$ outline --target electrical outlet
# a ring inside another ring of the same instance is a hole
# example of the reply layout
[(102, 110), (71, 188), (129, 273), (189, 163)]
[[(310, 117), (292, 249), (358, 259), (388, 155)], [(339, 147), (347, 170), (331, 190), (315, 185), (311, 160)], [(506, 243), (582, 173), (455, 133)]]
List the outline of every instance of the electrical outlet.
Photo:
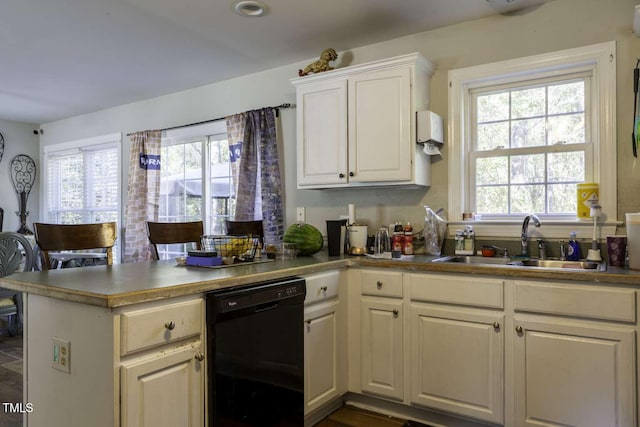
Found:
[(297, 209), (296, 213), (297, 213), (296, 217), (296, 221), (299, 222), (305, 222), (306, 220), (306, 215), (305, 208), (303, 207), (297, 207)]
[(70, 374), (70, 341), (61, 339), (56, 337), (52, 338), (53, 345), (53, 349), (51, 364), (54, 369), (57, 369)]

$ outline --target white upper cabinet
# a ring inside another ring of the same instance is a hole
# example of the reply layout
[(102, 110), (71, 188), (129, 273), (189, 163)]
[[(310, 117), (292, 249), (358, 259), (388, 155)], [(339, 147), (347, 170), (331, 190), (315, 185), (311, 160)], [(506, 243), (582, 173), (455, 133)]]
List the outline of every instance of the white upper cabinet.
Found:
[(416, 143), (416, 130), (415, 113), (428, 107), (429, 81), (433, 71), (433, 65), (416, 53), (293, 79), (297, 92), (297, 184), (300, 189), (370, 186), (430, 186), (430, 158), (422, 152), (422, 147)]

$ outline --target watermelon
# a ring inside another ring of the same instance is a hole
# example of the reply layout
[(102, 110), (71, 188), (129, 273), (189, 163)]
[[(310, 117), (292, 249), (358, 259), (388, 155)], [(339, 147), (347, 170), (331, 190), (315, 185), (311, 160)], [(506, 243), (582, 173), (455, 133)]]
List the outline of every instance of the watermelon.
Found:
[(283, 238), (283, 243), (296, 243), (298, 250), (298, 254), (305, 256), (314, 254), (320, 251), (323, 247), (323, 237), (321, 232), (312, 225), (304, 223), (297, 223), (289, 226), (285, 232)]

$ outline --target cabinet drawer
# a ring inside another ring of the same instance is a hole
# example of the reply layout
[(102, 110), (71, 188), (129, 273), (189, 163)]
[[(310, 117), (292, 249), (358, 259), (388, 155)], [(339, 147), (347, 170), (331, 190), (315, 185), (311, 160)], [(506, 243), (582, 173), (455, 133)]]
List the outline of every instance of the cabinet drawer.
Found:
[(192, 336), (200, 335), (203, 323), (202, 318), (202, 299), (164, 305), (127, 312), (121, 314), (121, 354), (123, 355), (143, 349), (176, 341)]
[(397, 297), (401, 298), (403, 296), (402, 283), (402, 273), (376, 270), (377, 271), (362, 271), (361, 276), (362, 294), (382, 296)]
[(535, 312), (549, 314), (573, 316), (615, 321), (636, 322), (636, 302), (635, 289), (611, 289), (600, 287), (567, 285), (562, 283), (539, 283), (523, 281), (515, 283), (514, 300), (514, 308), (518, 311)]
[(422, 274), (408, 274), (407, 278), (409, 285), (411, 300), (454, 304), (501, 309), (504, 308), (504, 286), (502, 280), (476, 277), (470, 279), (458, 276), (446, 276)]
[(306, 291), (305, 304), (308, 304), (328, 299), (337, 297), (338, 293), (338, 288), (341, 275), (339, 271), (333, 271), (329, 272), (321, 273), (305, 276), (306, 284)]

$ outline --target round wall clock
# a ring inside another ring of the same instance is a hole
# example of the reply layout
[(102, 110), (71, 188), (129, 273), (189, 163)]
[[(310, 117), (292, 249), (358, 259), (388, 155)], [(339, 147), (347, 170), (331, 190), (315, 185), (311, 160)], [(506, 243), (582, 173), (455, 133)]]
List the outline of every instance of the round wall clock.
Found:
[(0, 162), (2, 159), (4, 151), (4, 147), (5, 143), (4, 142), (4, 138), (2, 134), (0, 132)]

